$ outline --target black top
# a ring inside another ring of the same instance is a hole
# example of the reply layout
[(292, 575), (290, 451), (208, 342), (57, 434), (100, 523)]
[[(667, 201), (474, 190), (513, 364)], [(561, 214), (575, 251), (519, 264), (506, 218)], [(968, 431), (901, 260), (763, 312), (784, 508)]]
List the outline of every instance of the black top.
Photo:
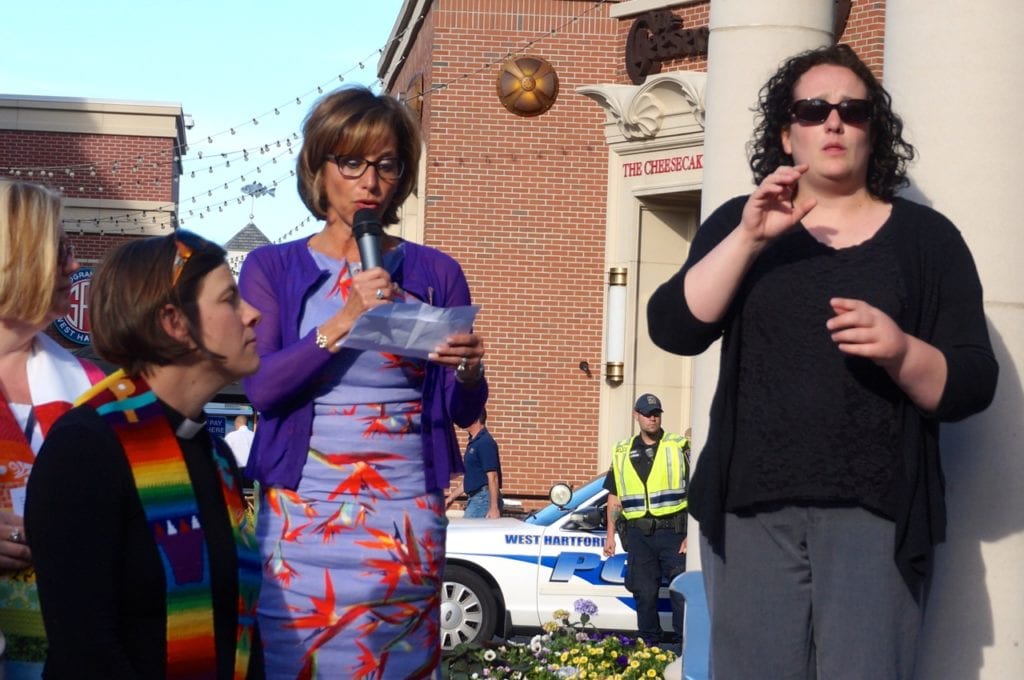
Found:
[[(50, 679), (158, 679), (166, 677), (166, 574), (134, 483), (131, 469), (117, 436), (91, 407), (83, 406), (71, 410), (54, 424), (36, 459), (28, 485), (25, 523), (37, 575), (40, 600), (49, 645), (44, 677)], [(238, 587), (235, 544), (208, 433), (202, 429), (193, 439), (177, 438), (194, 488), (209, 557), (218, 679), (232, 678), (236, 643)], [(262, 655), (256, 643), (250, 677), (262, 677)], [(164, 405), (173, 430), (184, 418)], [(238, 472), (232, 457), (227, 456), (237, 478)]]
[(866, 300), (893, 318), (901, 317), (906, 297), (888, 222), (871, 239), (859, 245), (837, 250), (819, 243), (805, 229), (797, 229), (777, 239), (758, 257), (745, 279), (740, 313), (746, 319), (739, 333), (741, 347), (737, 401), (736, 439), (727, 492), (726, 509), (736, 511), (793, 502), (859, 505), (891, 518), (895, 510), (892, 482), (898, 456), (896, 434), (891, 425), (902, 394), (883, 369), (870, 360), (842, 355), (831, 339), (825, 322), (835, 314), (828, 301), (834, 296)]
[[(962, 419), (987, 407), (994, 395), (998, 371), (987, 330), (982, 301), (982, 289), (971, 254), (955, 226), (941, 214), (925, 206), (896, 197), (888, 225), (899, 272), (907, 296), (895, 321), (904, 331), (935, 346), (945, 357), (948, 371), (945, 389), (934, 413), (924, 414), (900, 391), (889, 426), (896, 440), (899, 459), (893, 474), (896, 531), (895, 560), (914, 593), (929, 570), (933, 545), (945, 539), (945, 508), (938, 445), (938, 422)], [(727, 491), (732, 479), (738, 421), (757, 414), (741, 414), (738, 409), (740, 368), (746, 348), (742, 341), (748, 319), (742, 311), (749, 291), (746, 278), (722, 320), (708, 324), (694, 317), (682, 294), (685, 273), (738, 226), (747, 197), (739, 196), (719, 207), (699, 228), (682, 269), (655, 291), (648, 304), (647, 314), (650, 337), (661, 348), (677, 354), (694, 355), (705, 351), (716, 339), (722, 339), (719, 379), (712, 405), (706, 444), (700, 455), (690, 488), (689, 506), (714, 550), (722, 555)], [(851, 430), (842, 436), (856, 438), (860, 432)], [(805, 287), (817, 286), (816, 281), (805, 281)]]

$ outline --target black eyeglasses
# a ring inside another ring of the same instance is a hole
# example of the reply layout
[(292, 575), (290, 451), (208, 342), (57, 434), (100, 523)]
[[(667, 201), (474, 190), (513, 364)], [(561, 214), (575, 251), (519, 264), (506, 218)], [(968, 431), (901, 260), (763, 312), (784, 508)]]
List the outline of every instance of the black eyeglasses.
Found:
[(389, 157), (381, 158), (376, 161), (370, 161), (364, 158), (353, 156), (340, 156), (332, 154), (326, 154), (325, 159), (335, 162), (342, 176), (348, 179), (359, 179), (371, 165), (374, 168), (379, 178), (390, 181), (398, 180), (404, 174), (404, 164), (402, 160), (396, 157)]
[(57, 265), (63, 270), (75, 256), (75, 249), (73, 244), (65, 238), (59, 240), (57, 252)]
[(805, 99), (794, 102), (790, 110), (793, 119), (801, 123), (818, 124), (825, 122), (833, 109), (837, 111), (841, 120), (848, 124), (863, 124), (869, 121), (873, 114), (873, 106), (870, 101), (862, 99), (850, 99), (834, 104), (821, 99)]

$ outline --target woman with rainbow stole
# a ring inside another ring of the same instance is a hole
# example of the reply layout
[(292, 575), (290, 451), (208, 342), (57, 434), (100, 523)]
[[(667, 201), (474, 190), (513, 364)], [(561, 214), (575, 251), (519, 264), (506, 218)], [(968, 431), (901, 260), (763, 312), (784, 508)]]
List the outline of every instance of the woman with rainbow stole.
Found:
[(56, 422), (39, 455), (28, 485), (26, 526), (38, 574), (39, 593), (49, 646), (45, 671), (48, 678), (244, 679), (262, 677), (262, 657), (255, 629), (255, 601), (259, 583), (259, 561), (245, 509), (239, 473), (229, 447), (204, 429), (203, 406), (228, 384), (254, 372), (259, 366), (254, 330), (260, 314), (241, 298), (221, 248), (186, 231), (124, 244), (111, 253), (93, 278), (91, 298), (93, 345), (100, 356), (122, 368), (82, 395), (73, 409)]
[(0, 601), (0, 627), (7, 642), (0, 674), (10, 680), (41, 677), (46, 652), (44, 631), (23, 520), (26, 484), (38, 450), (58, 417), (69, 410), (75, 397), (104, 375), (91, 363), (76, 358), (41, 331), (68, 311), (70, 303), (71, 275), (80, 268), (70, 244), (60, 225), (61, 199), (56, 193), (36, 184), (0, 180), (0, 395)]

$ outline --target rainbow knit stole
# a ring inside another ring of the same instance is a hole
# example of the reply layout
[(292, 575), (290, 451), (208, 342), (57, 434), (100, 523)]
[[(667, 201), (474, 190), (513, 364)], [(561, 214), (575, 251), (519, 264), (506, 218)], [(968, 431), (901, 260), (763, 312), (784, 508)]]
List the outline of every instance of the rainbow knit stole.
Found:
[[(208, 554), (193, 487), (176, 437), (156, 396), (141, 378), (131, 379), (118, 370), (79, 398), (79, 402), (91, 405), (113, 430), (124, 448), (146, 517), (160, 553), (167, 584), (167, 679), (172, 680), (198, 680), (216, 678), (216, 656)], [(253, 532), (245, 521), (244, 503), (224, 455), (215, 444), (213, 450), (238, 552), (240, 601), (234, 676), (238, 680), (246, 678), (251, 647), (256, 594), (258, 590), (259, 560), (255, 554)]]
[(247, 677), (256, 621), (256, 607), (262, 581), (262, 564), (255, 534), (254, 517), (248, 513), (242, 491), (231, 471), (229, 460), (234, 455), (227, 444), (221, 439), (211, 437), (220, 476), (225, 502), (230, 518), (237, 554), (239, 577), (238, 627), (234, 674), (235, 680), (243, 680)]

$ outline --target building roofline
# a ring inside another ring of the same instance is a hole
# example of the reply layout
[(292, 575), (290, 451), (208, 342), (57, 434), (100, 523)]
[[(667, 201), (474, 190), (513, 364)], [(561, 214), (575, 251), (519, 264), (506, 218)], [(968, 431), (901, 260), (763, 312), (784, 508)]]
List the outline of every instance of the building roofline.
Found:
[(0, 94), (0, 106), (24, 108), (74, 110), (131, 113), (143, 113), (173, 115), (183, 115), (181, 103), (165, 102), (153, 102), (94, 98), (7, 94)]
[(391, 90), (404, 62), (405, 58), (414, 44), (422, 19), (430, 7), (432, 0), (404, 0), (388, 39), (387, 45), (383, 51), (377, 67), (377, 75), (383, 84), (383, 91), (387, 92)]

